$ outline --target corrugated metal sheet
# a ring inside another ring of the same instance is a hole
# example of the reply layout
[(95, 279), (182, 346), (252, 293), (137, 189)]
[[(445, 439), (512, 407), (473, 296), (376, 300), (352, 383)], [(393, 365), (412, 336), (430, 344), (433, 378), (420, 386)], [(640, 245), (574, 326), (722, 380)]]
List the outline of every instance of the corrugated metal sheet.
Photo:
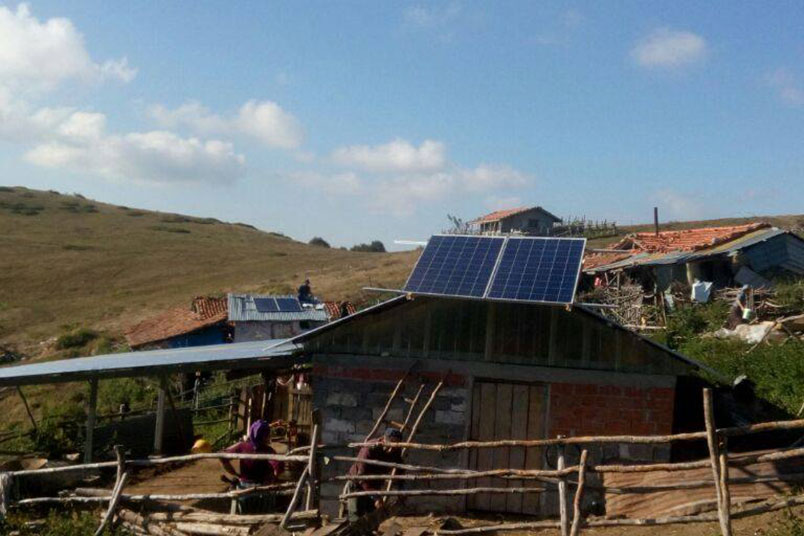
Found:
[(698, 251), (693, 253), (689, 256), (689, 260), (697, 260), (716, 255), (732, 253), (750, 247), (788, 232), (778, 228), (767, 228), (758, 230), (723, 244), (707, 249)]
[(233, 294), (231, 292), (228, 296), (228, 320), (233, 322), (258, 321), (290, 322), (295, 321), (306, 321), (327, 322), (329, 318), (326, 310), (322, 307), (321, 309), (307, 308), (300, 312), (262, 312), (258, 311), (254, 302), (254, 298), (290, 298), (294, 300), (295, 296), (289, 295), (263, 295)]
[(250, 368), (272, 368), (289, 366), (302, 359), (292, 355), (297, 346), (287, 340), (266, 340), (260, 341), (160, 350), (120, 353), (31, 364), (0, 368), (0, 386), (54, 383), (102, 378), (147, 376), (203, 370), (220, 370)]

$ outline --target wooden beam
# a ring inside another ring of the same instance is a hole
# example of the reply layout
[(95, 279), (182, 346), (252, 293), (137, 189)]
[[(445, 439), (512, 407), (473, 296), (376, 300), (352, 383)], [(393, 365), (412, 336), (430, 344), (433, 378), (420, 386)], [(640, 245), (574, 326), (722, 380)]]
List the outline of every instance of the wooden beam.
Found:
[(718, 448), (719, 448), (714, 418), (713, 405), (713, 398), (711, 389), (705, 388), (703, 391), (703, 403), (705, 423), (710, 462), (713, 474), (718, 510), (718, 517), (722, 535), (725, 536), (732, 536), (730, 521), (724, 509), (724, 494), (721, 484), (720, 464)]
[(581, 454), (578, 473), (578, 484), (575, 495), (573, 505), (574, 509), (573, 516), (573, 520), (570, 532), (570, 536), (578, 536), (583, 517), (582, 516), (582, 502), (583, 498), (588, 451), (584, 449)]
[(87, 416), (85, 440), (85, 450), (84, 459), (85, 463), (92, 463), (94, 442), (94, 428), (96, 423), (98, 388), (98, 379), (95, 378), (89, 381), (90, 387), (90, 391), (87, 410)]
[(164, 420), (165, 418), (166, 394), (167, 386), (164, 377), (160, 377), (159, 382), (159, 386), (157, 402), (155, 425), (154, 442), (154, 453), (160, 456), (163, 452)]
[[(561, 536), (569, 536), (569, 522), (567, 512), (567, 483), (565, 477), (560, 477), (558, 485), (559, 506), (560, 518), (560, 530)], [(557, 464), (556, 469), (560, 471), (566, 468), (565, 455), (565, 448), (562, 444), (557, 447), (558, 452), (557, 457)]]

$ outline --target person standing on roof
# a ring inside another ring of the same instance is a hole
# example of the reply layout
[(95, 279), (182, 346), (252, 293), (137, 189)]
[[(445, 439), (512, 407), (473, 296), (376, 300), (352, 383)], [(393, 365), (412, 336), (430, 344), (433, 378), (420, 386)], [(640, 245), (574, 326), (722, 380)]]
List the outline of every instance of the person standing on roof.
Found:
[(311, 289), (310, 280), (306, 279), (302, 285), (298, 289), (298, 299), (300, 303), (314, 303), (315, 300)]
[[(402, 434), (400, 430), (389, 427), (381, 438), (371, 441), (371, 445), (362, 447), (357, 456), (360, 461), (354, 462), (348, 473), (353, 476), (384, 475), (390, 474), (392, 469), (388, 467), (367, 463), (362, 460), (378, 461), (396, 463), (402, 463), (401, 449), (388, 446), (402, 440)], [(354, 520), (382, 506), (383, 500), (381, 496), (362, 496), (348, 500), (349, 520)], [(351, 482), (350, 491), (379, 491), (384, 487), (385, 480), (375, 480), (356, 480)]]

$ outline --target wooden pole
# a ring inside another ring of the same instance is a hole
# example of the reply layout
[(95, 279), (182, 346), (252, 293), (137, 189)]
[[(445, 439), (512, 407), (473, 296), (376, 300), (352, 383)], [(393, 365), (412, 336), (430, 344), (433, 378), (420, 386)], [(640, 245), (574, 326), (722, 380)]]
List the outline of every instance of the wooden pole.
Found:
[(294, 512), (300, 497), (302, 488), (304, 487), (305, 482), (309, 475), (309, 467), (306, 467), (300, 476), (293, 494), (287, 509), (281, 521), (279, 526), (284, 529)]
[(727, 438), (723, 436), (719, 456), (720, 484), (722, 495), (722, 503), (723, 514), (727, 525), (731, 530), (731, 503), (729, 485), (729, 477), (727, 451)]
[(156, 536), (186, 536), (185, 533), (164, 525), (158, 527), (156, 524), (150, 523), (148, 519), (130, 510), (125, 509), (121, 509), (118, 514), (121, 519), (137, 527), (151, 535)]
[(23, 403), (28, 416), (31, 422), (33, 429), (33, 433), (38, 433), (38, 430), (36, 422), (28, 403), (27, 399), (24, 394), (22, 390), (21, 386), (17, 386), (17, 391)]
[(403, 433), (406, 430), (415, 408), (417, 404), (421, 394), (425, 387), (425, 384), (421, 384), (410, 404), (405, 420), (400, 429)]
[[(560, 526), (561, 536), (569, 536), (569, 524), (567, 512), (567, 485), (565, 477), (560, 477), (558, 485), (559, 506), (560, 518)], [(557, 458), (557, 470), (561, 470), (565, 469), (565, 448), (562, 444), (557, 447), (558, 451)], [(557, 436), (560, 438), (563, 436)]]
[[(436, 397), (450, 373), (448, 370), (442, 377), (438, 384), (436, 385), (427, 401), (418, 415), (416, 420), (411, 428), (408, 438), (408, 442), (412, 441), (424, 416)], [(386, 485), (386, 491), (390, 491), (393, 485), (393, 480), (389, 480)], [(404, 457), (406, 453), (406, 449), (402, 449), (401, 456)], [(391, 473), (392, 476), (396, 474), (397, 470), (395, 467)]]
[(577, 536), (580, 531), (582, 516), (582, 502), (584, 490), (586, 467), (588, 452), (585, 448), (581, 454), (578, 473), (578, 484), (574, 498), (573, 509), (573, 520), (570, 532), (570, 536)]
[(718, 515), (722, 536), (731, 536), (731, 528), (729, 520), (724, 508), (724, 495), (721, 485), (720, 465), (718, 449), (718, 444), (715, 425), (713, 407), (713, 398), (711, 389), (705, 388), (703, 391), (703, 403), (705, 423), (710, 461), (713, 473), (718, 511)]
[(110, 499), (108, 508), (102, 519), (100, 524), (93, 536), (100, 536), (109, 522), (110, 522), (113, 517), (116, 508), (121, 497), (122, 492), (129, 474), (124, 472), (121, 477), (117, 480)]
[(390, 496), (459, 496), (479, 494), (512, 494), (543, 493), (546, 489), (539, 487), (507, 487), (503, 488), (495, 487), (478, 487), (474, 488), (444, 489), (424, 489), (402, 490), (393, 490), (379, 491), (375, 490), (350, 492), (340, 496), (340, 499), (347, 499), (355, 497)]
[(93, 456), (93, 441), (96, 418), (98, 391), (98, 378), (94, 378), (89, 381), (90, 387), (90, 393), (88, 402), (88, 406), (85, 439), (85, 450), (84, 459), (85, 463), (91, 463)]
[(364, 441), (367, 441), (371, 440), (385, 418), (393, 402), (396, 398), (407, 377), (407, 372), (397, 383), (394, 389), (389, 397), (385, 406), (381, 413), (376, 420), (372, 428), (366, 437)]
[(159, 386), (157, 402), (155, 425), (154, 442), (154, 453), (157, 455), (161, 455), (163, 451), (164, 417), (165, 419), (166, 386), (166, 382), (163, 376), (159, 378)]
[(308, 471), (309, 475), (308, 482), (308, 492), (306, 500), (306, 510), (312, 510), (315, 506), (317, 501), (318, 472), (316, 454), (317, 456), (317, 447), (319, 439), (319, 428), (318, 424), (314, 424), (313, 428), (311, 441), (310, 456), (308, 464)]

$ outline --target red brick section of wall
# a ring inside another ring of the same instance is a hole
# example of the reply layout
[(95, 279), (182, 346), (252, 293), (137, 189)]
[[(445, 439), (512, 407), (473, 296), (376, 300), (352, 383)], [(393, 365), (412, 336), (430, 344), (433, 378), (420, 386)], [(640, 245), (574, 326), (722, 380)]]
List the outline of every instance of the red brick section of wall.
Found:
[(618, 435), (622, 434), (639, 435), (670, 434), (672, 430), (674, 401), (674, 388), (648, 388), (622, 387), (609, 385), (557, 383), (550, 385), (549, 436), (563, 435), (571, 436), (606, 435)]
[[(313, 367), (313, 377), (325, 377), (357, 380), (380, 381), (397, 381), (405, 375), (405, 371), (386, 369), (380, 369), (326, 365), (316, 363)], [(430, 383), (436, 383), (444, 377), (443, 373), (433, 372), (418, 372), (408, 380), (412, 383), (418, 380), (414, 378), (420, 378)], [(446, 386), (457, 387), (463, 387), (466, 383), (466, 377), (455, 373), (450, 373), (446, 378), (444, 382)]]

